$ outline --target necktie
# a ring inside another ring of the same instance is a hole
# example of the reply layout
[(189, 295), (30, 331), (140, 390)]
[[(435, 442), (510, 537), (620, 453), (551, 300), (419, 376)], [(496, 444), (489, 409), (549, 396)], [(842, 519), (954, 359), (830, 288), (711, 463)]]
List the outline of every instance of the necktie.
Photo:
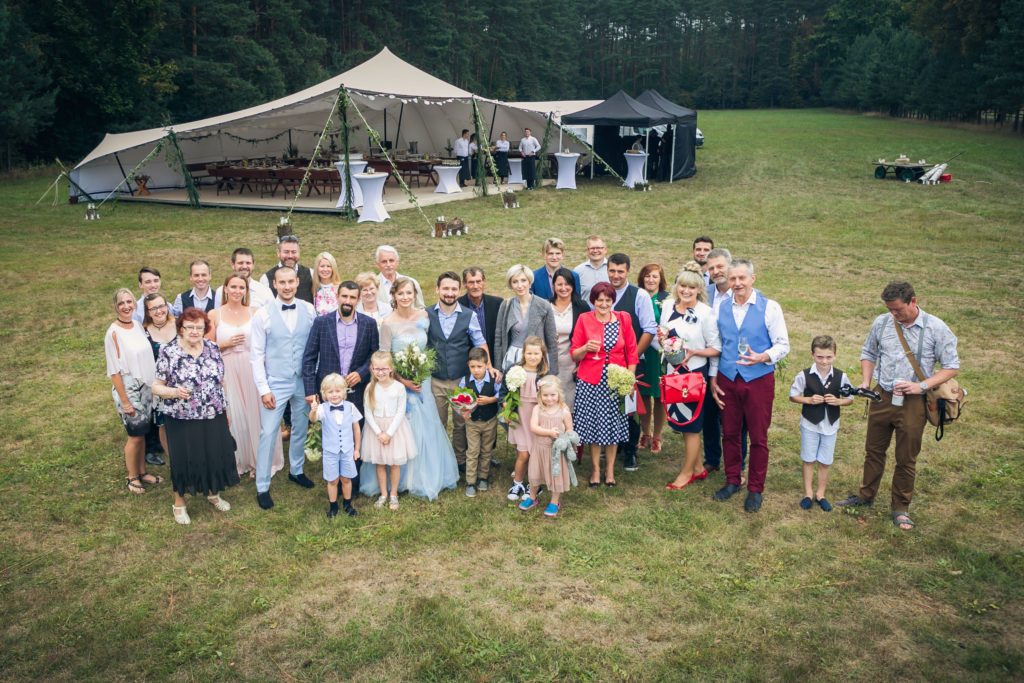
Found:
[(289, 305), (283, 304), (282, 303), (281, 309), (282, 311), (291, 310), (295, 310), (297, 306), (295, 303)]

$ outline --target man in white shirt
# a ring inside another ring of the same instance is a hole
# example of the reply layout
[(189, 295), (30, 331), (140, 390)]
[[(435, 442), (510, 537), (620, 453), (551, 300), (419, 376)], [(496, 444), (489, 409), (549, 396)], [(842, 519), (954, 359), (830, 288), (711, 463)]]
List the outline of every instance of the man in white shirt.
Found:
[(587, 238), (586, 246), (587, 260), (577, 266), (573, 270), (578, 276), (581, 292), (581, 297), (588, 302), (591, 288), (598, 282), (608, 282), (607, 261), (607, 248), (604, 240), (600, 236), (592, 235)]
[(532, 136), (532, 132), (530, 128), (525, 128), (523, 137), (520, 141), (518, 148), (523, 156), (522, 172), (527, 190), (533, 190), (535, 186), (536, 164), (537, 154), (540, 149), (540, 145), (536, 138)]
[(172, 314), (177, 317), (187, 308), (192, 307), (208, 312), (214, 308), (213, 293), (210, 288), (211, 272), (208, 262), (198, 258), (190, 264), (190, 280), (193, 285), (193, 289), (181, 293), (176, 297), (171, 309)]
[(470, 156), (469, 133), (468, 129), (463, 129), (460, 137), (454, 142), (454, 153), (460, 165), (460, 170), (458, 176), (460, 187), (466, 187), (466, 181), (470, 178), (470, 167), (469, 160)]
[(256, 481), (257, 501), (261, 509), (270, 509), (274, 504), (269, 493), (273, 452), (285, 407), (290, 405), (292, 410), (292, 427), (289, 444), (289, 480), (305, 488), (311, 488), (315, 485), (303, 472), (305, 443), (308, 424), (302, 369), (302, 360), (307, 338), (316, 314), (312, 305), (295, 297), (300, 281), (292, 268), (278, 268), (273, 276), (277, 298), (256, 312), (252, 317), (250, 362), (255, 383), (262, 402), (260, 438), (257, 453)]
[(138, 275), (138, 279), (142, 295), (138, 298), (135, 311), (132, 318), (141, 324), (143, 323), (145, 314), (144, 299), (149, 294), (159, 293), (161, 286), (161, 277), (158, 269), (146, 266), (140, 269)]
[(415, 279), (397, 272), (399, 256), (395, 247), (388, 245), (381, 245), (375, 251), (375, 263), (380, 271), (376, 278), (378, 290), (377, 295), (378, 302), (392, 306), (391, 297), (391, 289), (394, 282), (400, 277), (406, 277), (413, 282), (416, 296), (415, 306), (419, 308), (425, 308), (421, 287)]
[(719, 305), (725, 300), (731, 298), (732, 292), (727, 279), (727, 269), (732, 260), (730, 250), (723, 248), (715, 248), (708, 253), (705, 264), (705, 275), (710, 281), (707, 287), (707, 295), (708, 303), (713, 309), (717, 315)]
[[(241, 247), (234, 250), (232, 254), (230, 264), (232, 272), (245, 278), (248, 284), (249, 294), (249, 306), (256, 308), (261, 308), (275, 297), (270, 289), (258, 281), (252, 278), (251, 274), (254, 269), (254, 256), (252, 251), (247, 248)], [(223, 284), (216, 289), (214, 307), (219, 308), (223, 302), (222, 292)]]
[(727, 269), (728, 279), (734, 297), (719, 306), (718, 323), (722, 339), (722, 354), (717, 368), (711, 367), (710, 393), (722, 411), (723, 441), (727, 485), (714, 494), (716, 500), (725, 501), (741, 488), (741, 431), (745, 422), (750, 440), (749, 454), (748, 495), (744, 505), (746, 512), (760, 511), (768, 463), (767, 433), (771, 422), (775, 380), (775, 365), (790, 352), (788, 333), (781, 308), (778, 303), (765, 297), (753, 288), (755, 277), (753, 263), (744, 259), (734, 259)]

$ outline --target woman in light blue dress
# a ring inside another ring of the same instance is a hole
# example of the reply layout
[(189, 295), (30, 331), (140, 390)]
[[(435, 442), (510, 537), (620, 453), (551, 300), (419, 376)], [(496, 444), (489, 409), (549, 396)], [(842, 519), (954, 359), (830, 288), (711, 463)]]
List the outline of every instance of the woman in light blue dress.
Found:
[[(404, 465), (398, 489), (433, 501), (441, 490), (456, 487), (459, 475), (457, 463), (451, 443), (441, 422), (431, 392), (429, 378), (419, 385), (395, 376), (407, 389), (407, 414), (418, 456)], [(382, 323), (380, 333), (380, 348), (395, 353), (414, 343), (425, 350), (427, 345), (428, 316), (424, 310), (415, 308), (415, 288), (411, 279), (399, 277), (391, 288), (393, 312)], [(362, 463), (360, 492), (369, 496), (379, 496), (379, 489), (373, 464)]]

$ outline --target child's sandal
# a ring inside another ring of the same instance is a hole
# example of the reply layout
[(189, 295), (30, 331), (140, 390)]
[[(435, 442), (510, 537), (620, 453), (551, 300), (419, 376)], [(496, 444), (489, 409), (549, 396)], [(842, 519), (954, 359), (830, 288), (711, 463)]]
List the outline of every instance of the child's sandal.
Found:
[(383, 495), (381, 495), (375, 503), (374, 506), (378, 508), (380, 508), (384, 506), (387, 500), (387, 496)]
[(393, 511), (398, 510), (399, 506), (398, 496), (391, 496), (390, 498), (389, 509)]

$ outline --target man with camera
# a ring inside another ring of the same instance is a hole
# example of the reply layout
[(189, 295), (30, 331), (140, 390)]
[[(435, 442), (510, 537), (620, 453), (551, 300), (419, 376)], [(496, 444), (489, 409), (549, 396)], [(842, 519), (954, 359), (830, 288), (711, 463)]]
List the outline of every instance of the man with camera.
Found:
[[(957, 376), (960, 363), (957, 351), (957, 338), (943, 321), (918, 308), (914, 289), (909, 283), (897, 281), (885, 287), (881, 296), (889, 312), (878, 316), (873, 323), (861, 352), (862, 381), (859, 388), (868, 389), (874, 376), (881, 400), (870, 405), (865, 446), (866, 454), (861, 486), (858, 493), (838, 502), (837, 506), (866, 507), (872, 506), (885, 469), (886, 453), (894, 431), (896, 435), (894, 453), (896, 462), (891, 485), (892, 523), (905, 532), (915, 525), (907, 513), (914, 491), (917, 457), (920, 451), (926, 416), (926, 392)], [(925, 378), (919, 378), (909, 358), (911, 353)], [(941, 368), (935, 371), (936, 362)]]

